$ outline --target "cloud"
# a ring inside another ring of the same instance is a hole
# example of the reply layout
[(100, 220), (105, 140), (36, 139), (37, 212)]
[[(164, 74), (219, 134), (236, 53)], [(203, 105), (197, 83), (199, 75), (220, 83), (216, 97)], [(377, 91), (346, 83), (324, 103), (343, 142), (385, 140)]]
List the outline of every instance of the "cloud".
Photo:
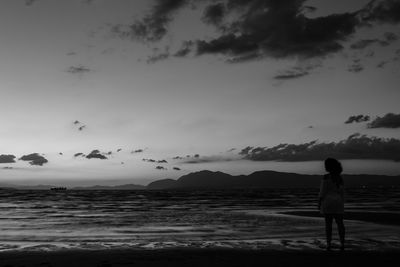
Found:
[(33, 153), (31, 154), (25, 155), (18, 159), (24, 161), (29, 161), (29, 165), (30, 163), (32, 165), (43, 166), (43, 164), (48, 163), (48, 160), (42, 156), (37, 153)]
[(12, 155), (7, 155), (4, 154), (0, 155), (0, 164), (7, 163), (13, 163), (17, 162), (15, 160), (16, 156)]
[(241, 150), (238, 154), (241, 155), (248, 155), (249, 153), (254, 147), (248, 146), (247, 147)]
[(103, 159), (101, 160), (109, 159), (104, 155), (98, 150), (93, 150), (93, 151), (89, 153), (86, 157), (88, 159)]
[(131, 152), (132, 154), (137, 153), (143, 153), (144, 151), (144, 149), (137, 149)]
[(113, 28), (113, 32), (119, 36), (123, 38), (128, 37), (141, 41), (146, 42), (153, 42), (161, 40), (168, 32), (168, 24), (172, 21), (174, 13), (189, 2), (188, 0), (157, 0), (155, 4), (149, 13), (141, 20), (137, 20), (132, 24), (127, 26), (123, 25), (117, 25)]
[(81, 153), (78, 153), (74, 154), (74, 157), (85, 157), (85, 154)]
[(173, 170), (179, 171), (182, 170), (178, 167), (173, 167)]
[(221, 162), (232, 161), (237, 159), (236, 157), (232, 157), (232, 155), (228, 156), (229, 155), (214, 155), (212, 156), (205, 156), (193, 157), (189, 159), (182, 162), (181, 163), (191, 164), (208, 163), (217, 162)]
[(194, 43), (193, 41), (184, 41), (182, 44), (180, 49), (176, 52), (175, 52), (174, 56), (177, 57), (184, 57), (191, 53), (193, 49)]
[(143, 158), (142, 161), (147, 162), (154, 163), (158, 163), (162, 164), (164, 163), (168, 163), (165, 159), (161, 160), (149, 159)]
[(274, 77), (274, 79), (281, 80), (285, 80), (299, 78), (308, 75), (309, 73), (308, 71), (300, 69), (291, 69), (293, 70), (289, 70), (282, 72)]
[(168, 169), (162, 166), (156, 166), (155, 169), (160, 170), (166, 170)]
[(377, 39), (364, 39), (356, 42), (351, 45), (350, 48), (356, 50), (364, 49), (369, 46), (373, 44), (376, 44), (387, 45), (387, 42)]
[(79, 66), (72, 66), (68, 68), (67, 72), (68, 72), (72, 74), (83, 74), (91, 72), (92, 70), (87, 67), (86, 67), (82, 65), (77, 65)]
[(79, 128), (76, 128), (80, 131), (84, 130), (87, 126), (85, 125), (81, 122), (77, 120), (76, 120), (72, 123), (77, 127)]
[[(200, 35), (182, 43), (182, 47), (172, 55), (183, 58), (192, 52), (198, 56), (207, 54), (224, 56), (226, 62), (233, 63), (243, 62), (268, 57), (279, 58), (296, 57), (305, 58), (322, 57), (340, 51), (344, 48), (343, 43), (362, 26), (371, 26), (374, 22), (387, 23), (400, 23), (400, 5), (398, 0), (389, 0), (373, 1), (356, 12), (348, 12), (316, 17), (310, 17), (306, 14), (316, 11), (315, 7), (304, 5), (308, 0), (289, 0), (285, 1), (269, 0), (229, 0), (225, 1), (205, 0), (200, 1), (190, 0), (156, 0), (150, 11), (141, 20), (137, 20), (129, 25), (115, 25), (111, 31), (118, 36), (148, 43), (155, 43), (160, 41), (168, 34), (170, 25), (178, 11), (189, 6), (203, 8), (201, 21), (215, 28), (216, 35), (205, 39)], [(352, 45), (353, 49), (362, 49), (373, 43), (384, 45), (396, 40), (396, 34), (387, 34), (384, 40), (361, 40)], [(149, 57), (147, 61), (153, 63), (170, 58), (170, 52), (163, 52)], [(292, 78), (287, 75), (281, 75), (281, 79)]]
[(388, 113), (382, 117), (378, 117), (369, 123), (367, 127), (370, 128), (400, 128), (400, 114)]
[(169, 48), (170, 47), (166, 46), (163, 51), (160, 52), (158, 48), (154, 49), (153, 50), (153, 55), (147, 57), (147, 58), (146, 62), (149, 64), (154, 64), (154, 63), (168, 59), (170, 56)]
[(371, 1), (361, 10), (357, 14), (360, 19), (365, 22), (371, 22), (392, 23), (396, 23), (400, 22), (400, 1), (396, 0), (383, 0), (379, 1)]
[(171, 159), (177, 160), (180, 160), (184, 158), (180, 156), (176, 156)]
[(25, 5), (27, 6), (31, 6), (37, 2), (38, 1), (40, 0), (25, 0)]
[(116, 150), (118, 151), (116, 152), (119, 152), (123, 150), (120, 148)]
[(217, 26), (221, 25), (222, 22), (226, 12), (225, 5), (222, 3), (215, 3), (217, 4), (212, 4), (206, 7), (203, 13), (203, 15), (202, 20), (206, 23), (208, 24), (212, 24)]
[(370, 116), (366, 115), (359, 114), (361, 115), (354, 115), (349, 117), (345, 122), (345, 124), (358, 123), (365, 122), (370, 120)]
[(7, 167), (3, 167), (2, 169), (7, 170), (12, 170), (13, 168), (14, 167), (5, 166)]
[(141, 160), (145, 162), (155, 163), (157, 161), (153, 159), (148, 159), (144, 158)]
[(347, 70), (350, 72), (357, 73), (362, 71), (363, 69), (364, 71), (364, 67), (361, 64), (357, 63), (353, 63), (355, 64), (350, 65)]
[(316, 141), (300, 144), (280, 144), (271, 148), (263, 147), (257, 147), (249, 149), (250, 147), (245, 148), (240, 155), (242, 155), (244, 159), (255, 161), (285, 161), (289, 162), (304, 161), (323, 160), (329, 157), (332, 157), (340, 159), (382, 159), (400, 161), (400, 139), (371, 137), (357, 133), (350, 136), (346, 139), (339, 142), (323, 143), (319, 143)]

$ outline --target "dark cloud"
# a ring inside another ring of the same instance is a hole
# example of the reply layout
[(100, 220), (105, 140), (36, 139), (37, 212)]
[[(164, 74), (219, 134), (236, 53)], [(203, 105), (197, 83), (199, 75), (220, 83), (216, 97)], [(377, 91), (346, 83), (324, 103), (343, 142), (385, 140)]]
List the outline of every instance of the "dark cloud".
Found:
[(176, 52), (175, 52), (174, 56), (177, 57), (184, 57), (191, 53), (193, 49), (194, 43), (193, 41), (184, 41), (182, 44), (180, 49)]
[(79, 127), (78, 130), (81, 131), (88, 126), (84, 125), (83, 125)]
[(93, 150), (93, 151), (89, 153), (86, 157), (88, 159), (103, 159), (101, 160), (109, 159), (104, 155), (98, 150)]
[(80, 124), (80, 121), (76, 120), (73, 122), (75, 125)]
[(345, 124), (358, 123), (365, 122), (370, 120), (370, 116), (366, 115), (361, 115), (361, 114), (359, 115), (354, 115), (349, 117), (345, 122)]
[(127, 26), (123, 25), (117, 25), (113, 28), (113, 32), (119, 36), (123, 38), (131, 38), (146, 42), (153, 42), (161, 40), (167, 33), (168, 24), (172, 21), (174, 13), (189, 2), (188, 0), (157, 0), (151, 11), (141, 20), (136, 21), (132, 24)]
[(17, 162), (15, 160), (16, 156), (12, 155), (7, 155), (4, 154), (0, 155), (0, 164), (5, 163), (13, 163)]
[(167, 45), (164, 49), (164, 51), (160, 52), (159, 49), (154, 49), (153, 54), (153, 55), (147, 57), (147, 58), (146, 62), (149, 64), (157, 63), (157, 62), (168, 59), (171, 55), (169, 51), (169, 47)]
[(85, 154), (81, 153), (77, 153), (73, 155), (75, 156), (73, 157), (81, 157), (79, 156), (84, 157), (85, 157)]
[(378, 117), (376, 118), (368, 124), (368, 128), (400, 128), (400, 114), (388, 113), (382, 117)]
[[(354, 32), (357, 22), (353, 14), (347, 13), (309, 19), (303, 13), (303, 0), (280, 1), (254, 0), (247, 1), (231, 0), (226, 3), (225, 8), (218, 18), (218, 27), (221, 33), (219, 37), (209, 40), (198, 40), (197, 45), (197, 54), (222, 54), (231, 57), (241, 57), (251, 54), (261, 56), (283, 57), (294, 56), (308, 57), (322, 56), (332, 52), (337, 52), (343, 48), (340, 42)], [(235, 21), (227, 19), (235, 13), (240, 13)]]
[(387, 32), (383, 34), (385, 35), (384, 36), (387, 42), (391, 43), (398, 40), (398, 37), (395, 33), (391, 32)]
[(299, 78), (308, 75), (309, 73), (308, 71), (301, 69), (291, 69), (293, 70), (289, 70), (282, 72), (274, 77), (274, 79), (281, 80), (285, 80)]
[(202, 19), (205, 23), (210, 24), (217, 25), (215, 26), (220, 26), (222, 22), (225, 15), (225, 5), (222, 3), (215, 3), (217, 4), (212, 4), (206, 7), (203, 13), (203, 15)]
[(142, 161), (147, 162), (154, 163), (157, 161), (154, 159), (149, 159), (143, 158)]
[(350, 65), (347, 70), (350, 72), (357, 73), (362, 71), (363, 69), (364, 71), (364, 67), (361, 64), (357, 63), (353, 63), (355, 64)]
[(232, 152), (236, 150), (236, 148), (232, 148), (228, 150), (226, 151), (228, 152)]
[[(370, 26), (373, 22), (392, 23), (400, 22), (400, 0), (390, 0), (372, 1), (363, 8), (356, 12), (335, 14), (311, 18), (306, 14), (315, 11), (315, 7), (305, 5), (306, 0), (289, 0), (285, 1), (273, 0), (229, 0), (225, 1), (205, 0), (200, 1), (190, 0), (155, 0), (155, 3), (148, 14), (145, 14), (143, 19), (136, 21), (130, 25), (116, 25), (111, 29), (117, 36), (148, 42), (158, 42), (167, 34), (170, 22), (174, 19), (176, 12), (189, 5), (204, 8), (201, 20), (216, 29), (217, 37), (205, 39), (200, 37), (183, 42), (182, 47), (173, 55), (179, 57), (187, 56), (192, 50), (196, 55), (219, 54), (224, 56), (227, 62), (234, 63), (269, 57), (281, 58), (292, 57), (310, 58), (323, 56), (342, 50), (344, 42), (361, 26)], [(362, 40), (352, 45), (352, 49), (361, 49), (373, 43), (385, 45), (395, 40), (397, 36), (392, 33), (384, 36), (386, 40)], [(149, 57), (147, 61), (153, 63), (169, 58), (171, 54), (167, 52), (162, 52)]]
[(59, 152), (59, 155), (63, 155), (63, 153), (61, 152)]
[(179, 171), (182, 170), (178, 167), (173, 167), (173, 170)]
[(167, 161), (163, 159), (164, 160), (158, 160), (157, 163), (169, 163)]
[(44, 165), (42, 164), (48, 163), (48, 160), (42, 156), (37, 153), (33, 153), (31, 154), (22, 156), (22, 157), (18, 159), (24, 161), (29, 161), (29, 164), (33, 165), (42, 166)]
[(68, 68), (67, 72), (71, 73), (72, 74), (83, 74), (91, 72), (91, 68), (90, 70), (89, 68), (82, 65), (77, 65), (79, 66), (72, 66), (69, 68)]
[(375, 44), (387, 45), (387, 43), (388, 42), (377, 39), (364, 39), (356, 42), (351, 45), (350, 48), (353, 49), (357, 50), (364, 49), (369, 46)]
[(40, 0), (25, 0), (25, 5), (27, 6), (31, 6)]
[(385, 66), (388, 62), (386, 61), (380, 61), (382, 62), (378, 63), (376, 67), (379, 68), (384, 68)]
[(131, 152), (132, 154), (135, 153), (143, 153), (144, 151), (144, 149), (137, 149)]
[(317, 141), (301, 144), (281, 144), (270, 148), (262, 147), (258, 147), (250, 149), (246, 148), (241, 155), (246, 159), (254, 161), (286, 161), (290, 162), (301, 161), (323, 160), (328, 157), (332, 157), (340, 159), (382, 159), (400, 161), (400, 140), (392, 138), (388, 139), (375, 137), (370, 137), (358, 134), (354, 134), (348, 138), (339, 142), (323, 143), (317, 143)]
[(241, 150), (238, 154), (241, 155), (248, 155), (248, 153), (255, 147), (248, 146), (247, 147)]
[(14, 168), (12, 167), (7, 166), (2, 168), (2, 169), (8, 170), (12, 170)]
[(184, 158), (180, 156), (176, 156), (171, 159), (178, 160), (182, 159)]
[(117, 153), (118, 152), (122, 151), (122, 149), (117, 149)]
[(236, 159), (238, 159), (231, 156), (218, 155), (215, 155), (211, 156), (205, 156), (193, 157), (189, 159), (182, 162), (182, 163), (191, 164), (207, 163), (218, 162), (222, 162), (231, 161)]
[(380, 1), (371, 1), (361, 10), (356, 14), (362, 21), (367, 23), (374, 22), (392, 23), (396, 23), (400, 22), (400, 0), (382, 0)]
[(160, 170), (166, 170), (168, 169), (162, 166), (156, 166), (155, 169)]

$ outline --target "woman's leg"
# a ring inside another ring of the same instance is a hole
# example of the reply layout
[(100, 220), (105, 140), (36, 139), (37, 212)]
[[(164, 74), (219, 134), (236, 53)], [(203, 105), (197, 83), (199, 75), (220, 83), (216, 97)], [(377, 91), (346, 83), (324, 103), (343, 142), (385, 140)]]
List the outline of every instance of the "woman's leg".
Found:
[(330, 250), (331, 246), (332, 232), (332, 228), (333, 216), (331, 215), (326, 214), (325, 217), (325, 227), (326, 235), (327, 249)]
[(335, 219), (338, 229), (339, 236), (341, 245), (341, 249), (344, 249), (345, 237), (345, 228), (343, 220), (343, 215), (339, 214), (337, 215), (335, 215)]

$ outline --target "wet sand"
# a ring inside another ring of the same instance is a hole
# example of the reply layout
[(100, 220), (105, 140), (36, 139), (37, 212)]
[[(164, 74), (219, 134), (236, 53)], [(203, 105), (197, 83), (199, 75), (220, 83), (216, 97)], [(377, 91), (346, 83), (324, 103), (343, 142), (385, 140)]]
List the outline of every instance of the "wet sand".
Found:
[(126, 266), (160, 266), (164, 267), (171, 266), (205, 266), (209, 267), (218, 266), (294, 266), (299, 267), (344, 266), (352, 266), (356, 265), (366, 267), (371, 266), (397, 266), (400, 259), (400, 255), (397, 251), (375, 252), (363, 252), (357, 251), (346, 252), (333, 251), (335, 252), (315, 251), (300, 251), (252, 250), (230, 249), (176, 249), (172, 250), (121, 250), (99, 251), (76, 251), (54, 252), (9, 252), (0, 254), (0, 267), (35, 266), (59, 267), (82, 266), (89, 267), (93, 266), (97, 267)]
[[(352, 220), (368, 222), (383, 224), (387, 225), (391, 225), (400, 226), (400, 213), (378, 212), (369, 212), (361, 211), (363, 212), (351, 211), (346, 211), (344, 215), (344, 220)], [(289, 212), (279, 212), (282, 214), (299, 216), (308, 217), (322, 217), (319, 211), (291, 211)]]

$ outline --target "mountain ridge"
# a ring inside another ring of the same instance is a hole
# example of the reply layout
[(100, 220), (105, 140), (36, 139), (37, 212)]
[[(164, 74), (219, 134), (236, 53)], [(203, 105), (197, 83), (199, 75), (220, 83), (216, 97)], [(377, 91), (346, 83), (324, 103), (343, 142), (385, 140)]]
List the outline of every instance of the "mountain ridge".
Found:
[[(252, 188), (295, 188), (318, 187), (321, 179), (324, 175), (306, 174), (302, 174), (286, 172), (281, 172), (270, 170), (256, 171), (248, 175), (232, 175), (218, 171), (201, 170), (203, 171), (194, 172), (184, 175), (176, 179), (167, 178), (154, 181), (146, 185), (127, 184), (112, 186), (101, 186), (103, 185), (69, 187), (68, 190), (145, 190), (184, 189), (229, 189)], [(400, 175), (395, 176), (383, 175), (359, 174), (342, 174), (346, 188), (347, 187), (376, 186), (400, 186)], [(0, 184), (0, 188), (7, 189), (46, 190), (57, 186), (49, 185), (40, 185), (28, 186), (8, 184)]]

